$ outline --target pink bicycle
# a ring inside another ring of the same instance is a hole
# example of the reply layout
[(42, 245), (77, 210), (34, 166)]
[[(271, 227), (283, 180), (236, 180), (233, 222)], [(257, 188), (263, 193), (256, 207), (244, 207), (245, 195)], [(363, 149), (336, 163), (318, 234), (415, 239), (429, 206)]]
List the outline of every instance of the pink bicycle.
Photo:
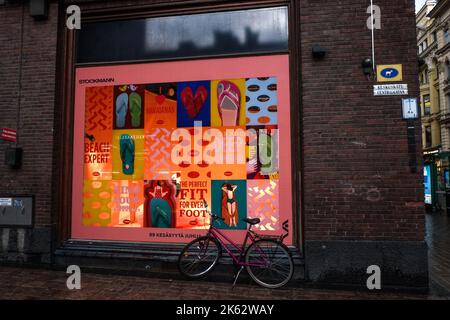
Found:
[[(223, 218), (209, 212), (211, 219), (210, 227), (206, 235), (196, 239), (186, 245), (179, 256), (178, 265), (180, 272), (185, 276), (191, 279), (199, 278), (205, 276), (212, 271), (218, 263), (222, 253), (222, 247), (228, 253), (239, 270), (235, 277), (233, 285), (234, 286), (241, 272), (245, 267), (253, 280), (260, 285), (264, 287), (273, 289), (282, 287), (288, 283), (292, 277), (294, 270), (294, 263), (288, 248), (282, 242), (284, 238), (283, 236), (278, 239), (267, 239), (261, 237), (251, 230), (252, 226), (256, 225), (260, 223), (260, 219), (243, 219), (249, 226), (242, 246), (237, 245), (213, 225), (218, 221), (223, 221)], [(232, 251), (230, 247), (236, 249), (237, 254)], [(251, 243), (247, 246), (249, 239)], [(205, 208), (208, 206), (205, 201)]]

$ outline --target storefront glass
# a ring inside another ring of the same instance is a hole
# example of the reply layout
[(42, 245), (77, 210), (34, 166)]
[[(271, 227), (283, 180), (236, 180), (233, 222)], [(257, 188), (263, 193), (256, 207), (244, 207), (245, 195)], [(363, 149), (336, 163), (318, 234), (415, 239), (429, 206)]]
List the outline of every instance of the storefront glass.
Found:
[(201, 57), (234, 54), (245, 54), (288, 51), (288, 13), (286, 7), (257, 9), (196, 14), (117, 21), (98, 22), (84, 23), (78, 36), (78, 42), (77, 63), (97, 63), (138, 60), (182, 59), (192, 57)]
[[(241, 220), (246, 217), (258, 217), (262, 221), (257, 227), (260, 232), (270, 235), (290, 234), (291, 206), (291, 160), (289, 77), (289, 60), (287, 54), (273, 56), (126, 65), (77, 69), (74, 163), (73, 208), (73, 237), (77, 238), (163, 242), (185, 242), (203, 233), (210, 222), (202, 200), (209, 202), (211, 210), (225, 219), (218, 227), (229, 231), (231, 237), (241, 241), (246, 224)], [(88, 79), (105, 79), (111, 83), (92, 84)]]

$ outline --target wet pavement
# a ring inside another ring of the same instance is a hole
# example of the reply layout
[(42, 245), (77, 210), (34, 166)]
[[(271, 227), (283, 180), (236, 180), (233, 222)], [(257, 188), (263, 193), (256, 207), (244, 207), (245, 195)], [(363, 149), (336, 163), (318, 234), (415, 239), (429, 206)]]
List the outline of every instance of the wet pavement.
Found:
[(230, 283), (160, 279), (128, 276), (82, 273), (80, 290), (68, 290), (66, 284), (68, 275), (64, 272), (48, 270), (5, 267), (0, 267), (0, 299), (54, 299), (58, 300), (63, 299), (129, 300), (249, 300), (327, 300), (331, 299), (348, 300), (362, 299), (367, 300), (379, 300), (432, 299), (437, 298), (430, 295), (405, 293), (394, 293), (363, 291), (339, 290), (326, 290), (306, 288), (285, 288), (273, 290), (263, 288), (256, 285), (239, 284), (233, 289)]
[(440, 212), (431, 213), (426, 215), (426, 231), (427, 229), (426, 241), (428, 246), (430, 286), (432, 291), (436, 294), (450, 296), (450, 216), (441, 210)]
[(376, 299), (402, 300), (407, 299), (450, 299), (450, 215), (438, 212), (426, 215), (427, 235), (426, 240), (429, 247), (430, 292), (426, 294), (391, 292), (342, 290), (335, 290), (308, 288), (294, 288), (290, 287), (274, 290), (265, 289), (256, 285), (239, 284), (233, 289), (231, 283), (222, 282), (190, 281), (151, 278), (121, 275), (112, 275), (88, 273), (82, 273), (80, 290), (69, 290), (65, 284), (69, 275), (61, 271), (0, 266), (0, 299), (12, 299), (16, 300), (29, 299), (60, 299), (135, 300), (159, 299), (168, 300), (201, 300), (209, 299), (232, 300), (254, 299), (263, 300), (315, 300), (340, 299), (344, 300), (361, 299), (367, 300)]

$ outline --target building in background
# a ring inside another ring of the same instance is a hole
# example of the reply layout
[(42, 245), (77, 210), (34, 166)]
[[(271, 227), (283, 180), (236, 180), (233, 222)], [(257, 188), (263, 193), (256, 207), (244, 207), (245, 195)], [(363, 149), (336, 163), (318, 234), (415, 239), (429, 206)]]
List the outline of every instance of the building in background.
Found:
[(446, 0), (439, 1), (428, 1), (416, 16), (419, 60), (419, 74), (424, 158), (426, 191), (425, 200), (430, 209), (446, 209), (448, 205), (447, 194), (450, 188), (449, 167), (450, 143), (450, 32), (450, 1)]
[(441, 152), (441, 129), (440, 118), (441, 114), (440, 101), (440, 80), (436, 52), (438, 48), (438, 37), (436, 25), (436, 20), (428, 16), (436, 4), (436, 0), (428, 0), (418, 13), (416, 17), (417, 37), (419, 61), (420, 107), (422, 123), (422, 139), (424, 156), (425, 202), (429, 209), (433, 208), (438, 202), (439, 195), (437, 183), (437, 167), (436, 162), (439, 161)]

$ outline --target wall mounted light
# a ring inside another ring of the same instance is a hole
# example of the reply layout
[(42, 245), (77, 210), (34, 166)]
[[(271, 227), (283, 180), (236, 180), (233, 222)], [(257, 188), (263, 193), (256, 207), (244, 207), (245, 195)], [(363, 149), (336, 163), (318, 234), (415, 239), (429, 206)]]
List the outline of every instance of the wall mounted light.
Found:
[(372, 59), (370, 58), (365, 58), (362, 63), (362, 66), (363, 72), (366, 77), (370, 77), (374, 74), (373, 63)]
[(326, 51), (324, 48), (317, 44), (314, 44), (312, 48), (312, 54), (315, 59), (323, 59), (326, 55), (327, 52)]

